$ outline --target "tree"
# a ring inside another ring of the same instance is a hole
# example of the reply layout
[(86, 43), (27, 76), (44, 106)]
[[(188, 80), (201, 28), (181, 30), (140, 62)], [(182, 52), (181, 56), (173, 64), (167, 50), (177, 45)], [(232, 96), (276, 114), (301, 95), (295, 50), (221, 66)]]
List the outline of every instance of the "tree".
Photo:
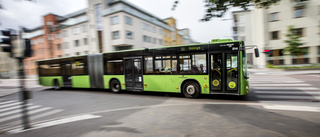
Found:
[(301, 34), (298, 34), (297, 29), (294, 29), (294, 26), (290, 25), (289, 27), (288, 25), (288, 33), (285, 35), (287, 38), (288, 39), (283, 41), (288, 44), (288, 46), (284, 48), (284, 52), (287, 53), (288, 53), (292, 56), (297, 56), (298, 58), (298, 63), (301, 63), (302, 59), (301, 56), (305, 54), (306, 53), (308, 53), (308, 49), (302, 48), (298, 48), (301, 46), (305, 44), (305, 43), (302, 42), (300, 38), (301, 38)]
[[(210, 21), (211, 18), (218, 17), (222, 17), (229, 8), (234, 7), (239, 7), (245, 10), (248, 10), (249, 7), (254, 6), (258, 8), (267, 8), (272, 5), (275, 4), (281, 0), (204, 0), (205, 6), (207, 10), (206, 11), (205, 16), (200, 20), (203, 21)], [(179, 2), (178, 0), (175, 0), (172, 10), (175, 10), (176, 7)]]

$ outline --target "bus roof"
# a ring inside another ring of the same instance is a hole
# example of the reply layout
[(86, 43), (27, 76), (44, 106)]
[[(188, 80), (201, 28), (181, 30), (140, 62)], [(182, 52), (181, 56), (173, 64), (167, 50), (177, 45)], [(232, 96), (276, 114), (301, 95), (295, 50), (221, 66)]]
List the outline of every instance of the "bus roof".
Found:
[[(234, 42), (242, 42), (240, 41), (234, 41), (230, 39), (213, 39), (210, 43), (206, 43), (194, 44), (182, 45), (168, 46), (156, 47), (152, 48), (148, 48), (132, 49), (128, 50), (114, 51), (99, 53), (98, 54), (116, 53), (126, 52), (135, 51), (143, 50), (148, 49), (154, 49), (171, 48), (181, 47), (190, 46), (200, 45), (215, 44), (225, 43)], [(86, 54), (84, 55), (72, 56), (66, 57), (54, 58), (50, 59), (38, 60), (36, 62), (42, 61), (46, 61), (60, 59), (65, 59), (69, 58), (85, 56), (89, 55), (90, 54)]]

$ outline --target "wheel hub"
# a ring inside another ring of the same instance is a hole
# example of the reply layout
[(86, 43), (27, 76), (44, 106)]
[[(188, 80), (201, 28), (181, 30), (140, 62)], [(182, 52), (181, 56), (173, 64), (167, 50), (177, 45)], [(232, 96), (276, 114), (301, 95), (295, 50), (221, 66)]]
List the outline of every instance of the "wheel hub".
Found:
[(188, 94), (193, 95), (195, 92), (195, 87), (192, 85), (188, 85), (190, 86), (187, 86), (186, 90)]

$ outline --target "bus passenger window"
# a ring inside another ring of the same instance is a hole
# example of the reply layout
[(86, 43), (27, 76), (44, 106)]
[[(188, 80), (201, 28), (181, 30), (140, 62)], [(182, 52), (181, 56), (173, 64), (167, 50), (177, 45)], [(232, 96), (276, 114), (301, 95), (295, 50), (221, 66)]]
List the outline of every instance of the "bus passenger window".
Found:
[(205, 74), (207, 73), (206, 58), (206, 54), (194, 54), (190, 53), (192, 54), (184, 54), (180, 55), (179, 62), (180, 60), (180, 74)]

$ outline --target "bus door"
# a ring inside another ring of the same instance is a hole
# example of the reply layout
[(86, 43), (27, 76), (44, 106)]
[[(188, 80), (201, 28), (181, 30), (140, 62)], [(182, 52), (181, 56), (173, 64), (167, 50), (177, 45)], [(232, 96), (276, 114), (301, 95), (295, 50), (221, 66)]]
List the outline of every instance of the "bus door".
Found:
[(143, 89), (143, 84), (142, 67), (142, 58), (126, 58), (124, 59), (125, 63), (125, 76), (126, 90), (131, 91), (142, 91)]
[(210, 69), (210, 85), (211, 93), (216, 94), (230, 93), (231, 94), (239, 94), (238, 85), (239, 85), (238, 80), (239, 73), (238, 68), (238, 63), (239, 65), (238, 58), (238, 53), (214, 53), (210, 54), (210, 64), (211, 62)]
[(72, 83), (71, 80), (72, 80), (71, 76), (72, 70), (72, 66), (71, 61), (64, 61), (66, 62), (61, 62), (61, 68), (60, 66), (62, 78), (63, 79), (63, 83), (64, 87), (72, 87)]

